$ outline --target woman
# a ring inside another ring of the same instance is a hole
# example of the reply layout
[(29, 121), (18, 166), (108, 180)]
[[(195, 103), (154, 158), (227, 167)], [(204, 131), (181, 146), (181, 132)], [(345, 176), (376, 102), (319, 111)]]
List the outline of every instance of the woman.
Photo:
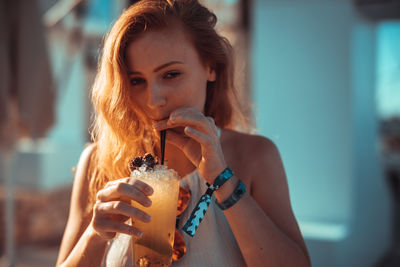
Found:
[(136, 180), (133, 185), (128, 184), (129, 171), (127, 167), (130, 158), (150, 152), (160, 156), (158, 131), (167, 130), (166, 159), (169, 167), (177, 171), (182, 178), (181, 183), (192, 191), (191, 205), (186, 212), (186, 218), (206, 187), (205, 182), (211, 185), (219, 174), (228, 166), (236, 173), (214, 193), (216, 200), (221, 203), (230, 198), (240, 181), (246, 186), (246, 193), (230, 207), (223, 210), (213, 201), (194, 238), (184, 235), (188, 253), (173, 266), (311, 266), (307, 250), (291, 208), (286, 178), (278, 150), (271, 141), (263, 137), (240, 133), (234, 130), (244, 125), (236, 110), (239, 105), (235, 100), (232, 75), (231, 48), (227, 40), (219, 36), (214, 29), (216, 16), (194, 0), (145, 0), (137, 3), (124, 12), (114, 25), (106, 39), (99, 70), (93, 90), (92, 99), (97, 114), (93, 134), (94, 143), (85, 149), (79, 161), (72, 194), (70, 213), (60, 250), (57, 266), (100, 266), (109, 252), (109, 247), (114, 237), (120, 233), (128, 234), (135, 239), (140, 239), (142, 231), (126, 223), (126, 218), (147, 222), (152, 219), (143, 211), (130, 206), (125, 202), (133, 200), (145, 207), (151, 206), (152, 187)]

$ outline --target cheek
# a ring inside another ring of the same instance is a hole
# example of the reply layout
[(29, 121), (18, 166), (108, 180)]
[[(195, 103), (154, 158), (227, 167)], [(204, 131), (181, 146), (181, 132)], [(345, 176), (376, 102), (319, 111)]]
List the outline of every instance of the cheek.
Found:
[(201, 80), (196, 83), (197, 86), (192, 88), (192, 90), (190, 90), (190, 96), (187, 98), (191, 100), (191, 105), (196, 107), (203, 112), (206, 100), (206, 81), (205, 83)]
[(130, 104), (131, 104), (133, 108), (138, 108), (143, 110), (144, 106), (144, 105), (146, 102), (146, 97), (145, 93), (140, 92), (139, 90), (135, 90), (131, 89), (130, 94)]

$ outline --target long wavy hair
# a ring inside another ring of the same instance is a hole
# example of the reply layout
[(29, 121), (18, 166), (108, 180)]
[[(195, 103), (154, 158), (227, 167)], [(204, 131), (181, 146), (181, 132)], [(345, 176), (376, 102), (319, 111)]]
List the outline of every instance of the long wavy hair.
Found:
[(132, 157), (149, 152), (154, 152), (155, 141), (149, 123), (144, 115), (132, 102), (133, 97), (129, 83), (125, 51), (129, 43), (135, 40), (140, 35), (152, 30), (165, 28), (178, 22), (187, 35), (197, 51), (204, 64), (209, 64), (216, 73), (216, 82), (208, 82), (206, 92), (205, 115), (214, 118), (216, 125), (221, 128), (238, 129), (244, 131), (249, 124), (242, 111), (241, 106), (238, 100), (233, 81), (233, 61), (232, 48), (228, 40), (217, 33), (215, 29), (217, 18), (212, 12), (194, 0), (142, 0), (131, 6), (119, 17), (106, 37), (98, 71), (92, 91), (92, 100), (95, 111), (95, 118), (91, 133), (95, 146), (95, 151), (92, 155), (91, 163), (89, 168), (90, 182), (90, 198), (93, 203), (96, 192), (105, 186), (106, 181), (129, 176), (128, 163)]

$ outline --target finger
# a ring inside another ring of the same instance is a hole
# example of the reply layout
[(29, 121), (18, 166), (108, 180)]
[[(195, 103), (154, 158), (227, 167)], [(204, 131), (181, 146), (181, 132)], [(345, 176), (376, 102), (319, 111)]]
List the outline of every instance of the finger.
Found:
[(218, 131), (214, 121), (211, 117), (206, 117), (199, 111), (191, 110), (186, 111), (188, 112), (181, 112), (177, 114), (172, 114), (168, 120), (164, 120), (157, 123), (153, 125), (153, 128), (159, 131), (167, 129), (175, 128), (181, 126), (191, 126), (209, 135), (217, 136)]
[(212, 125), (206, 117), (194, 114), (186, 114), (175, 118), (164, 121), (159, 122), (153, 125), (153, 128), (158, 131), (159, 131), (178, 128), (178, 127), (182, 127), (191, 126), (211, 135), (216, 135), (217, 131), (216, 127)]
[(101, 219), (103, 220), (100, 220), (94, 221), (94, 225), (93, 225), (97, 232), (98, 231), (99, 231), (111, 233), (116, 233), (114, 232), (123, 233), (129, 235), (131, 235), (137, 238), (141, 238), (143, 236), (143, 232), (142, 232), (138, 229), (128, 224), (115, 222), (116, 221)]
[(130, 178), (128, 183), (138, 189), (143, 193), (148, 196), (152, 195), (154, 191), (152, 187), (144, 182), (140, 180), (132, 178)]
[(129, 183), (130, 177), (124, 177), (126, 178), (122, 178), (120, 179), (114, 180), (107, 182), (104, 188), (109, 187), (122, 182), (123, 183)]
[(178, 116), (185, 113), (202, 113), (199, 109), (193, 106), (185, 106), (177, 109), (172, 112), (171, 111), (170, 117)]
[(199, 143), (202, 147), (203, 148), (207, 150), (215, 147), (215, 143), (214, 143), (212, 138), (209, 136), (191, 127), (185, 127), (185, 129), (184, 131), (186, 135), (192, 138)]
[(195, 128), (203, 132), (208, 135), (213, 136), (217, 136), (217, 131), (218, 131), (214, 121), (211, 117), (206, 117), (201, 113), (183, 113), (179, 115), (170, 119), (167, 124), (168, 126), (172, 126), (176, 127), (177, 125), (182, 126), (190, 126)]
[(168, 122), (171, 123), (170, 119), (185, 113), (201, 114), (203, 113), (196, 108), (191, 106), (185, 106), (187, 107), (182, 107), (177, 109), (173, 111), (167, 119), (161, 120), (156, 123), (153, 124), (153, 128), (159, 129), (160, 130), (168, 128)]
[(126, 203), (121, 201), (112, 201), (108, 202), (99, 204), (96, 205), (96, 213), (100, 215), (106, 215), (104, 214), (111, 215), (109, 214), (119, 215), (123, 215), (130, 218), (139, 220), (146, 223), (151, 221), (151, 216), (137, 208), (133, 207)]
[(120, 199), (129, 200), (133, 200), (146, 207), (151, 206), (152, 202), (144, 193), (133, 185), (125, 183), (118, 183), (111, 186), (107, 187), (101, 190), (97, 194), (97, 200), (104, 202)]
[(211, 129), (213, 130), (213, 132), (217, 137), (218, 135), (218, 128), (215, 123), (215, 121), (212, 117), (208, 116), (205, 118), (207, 119)]

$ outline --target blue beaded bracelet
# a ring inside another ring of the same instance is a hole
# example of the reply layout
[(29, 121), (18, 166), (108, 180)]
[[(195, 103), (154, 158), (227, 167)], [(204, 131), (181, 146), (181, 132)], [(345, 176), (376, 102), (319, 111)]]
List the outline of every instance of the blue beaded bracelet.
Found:
[(221, 203), (217, 203), (219, 202), (216, 200), (215, 201), (217, 205), (221, 210), (225, 210), (231, 207), (237, 202), (238, 202), (245, 193), (246, 191), (246, 187), (239, 179), (239, 183), (230, 197)]

